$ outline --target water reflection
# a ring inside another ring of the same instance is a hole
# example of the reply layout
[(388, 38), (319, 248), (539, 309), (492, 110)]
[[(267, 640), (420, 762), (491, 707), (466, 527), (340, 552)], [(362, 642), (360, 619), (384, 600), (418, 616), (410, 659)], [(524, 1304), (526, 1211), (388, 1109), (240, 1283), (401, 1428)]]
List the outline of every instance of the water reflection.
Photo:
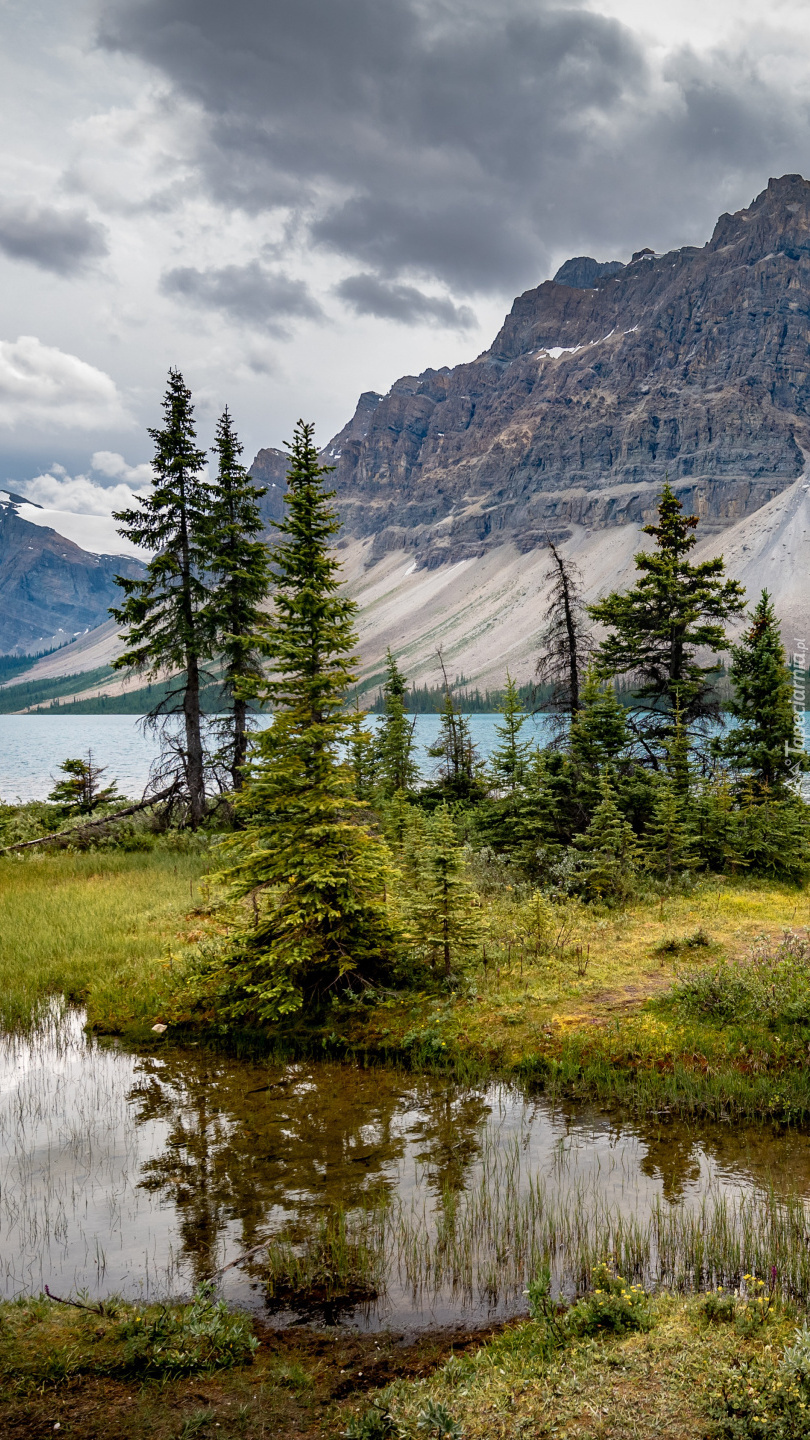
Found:
[[(0, 1283), (6, 1295), (52, 1287), (58, 1294), (84, 1286), (92, 1293), (152, 1294), (183, 1291), (290, 1224), (304, 1237), (336, 1206), (362, 1215), (386, 1201), (399, 1229), (385, 1296), (364, 1323), (419, 1324), (505, 1312), (521, 1305), (527, 1224), (566, 1237), (573, 1218), (592, 1210), (647, 1221), (662, 1203), (674, 1214), (697, 1208), (708, 1194), (745, 1194), (766, 1188), (810, 1194), (810, 1143), (806, 1135), (749, 1127), (684, 1125), (659, 1117), (632, 1123), (582, 1106), (557, 1108), (505, 1086), (463, 1088), (441, 1079), (331, 1064), (261, 1065), (216, 1058), (202, 1049), (164, 1050), (144, 1057), (86, 1040), (77, 1014), (28, 1041), (7, 1037), (0, 1047)], [(486, 1252), (473, 1281), (453, 1287), (448, 1257), (484, 1233), (494, 1190), (510, 1243), (481, 1241)], [(222, 1289), (234, 1301), (262, 1306), (261, 1263), (226, 1271)], [(423, 1261), (433, 1289), (413, 1283)]]

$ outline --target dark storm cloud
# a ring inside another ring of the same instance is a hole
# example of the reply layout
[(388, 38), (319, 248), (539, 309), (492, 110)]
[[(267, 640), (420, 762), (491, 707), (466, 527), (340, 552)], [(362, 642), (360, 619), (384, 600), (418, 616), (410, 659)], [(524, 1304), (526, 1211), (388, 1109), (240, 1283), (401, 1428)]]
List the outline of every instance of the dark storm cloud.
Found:
[(347, 277), (335, 287), (337, 294), (358, 314), (392, 319), (411, 326), (426, 321), (448, 328), (469, 329), (476, 325), (476, 317), (468, 306), (457, 306), (449, 299), (427, 295), (412, 285), (381, 281), (376, 275), (366, 272)]
[(225, 313), (234, 319), (279, 333), (286, 333), (283, 321), (292, 318), (315, 318), (322, 312), (303, 281), (292, 279), (282, 273), (267, 271), (255, 260), (248, 263), (201, 270), (190, 267), (177, 267), (165, 273), (161, 280), (161, 288), (164, 293), (201, 308)]
[(315, 243), (341, 254), (385, 281), (410, 284), (415, 274), (437, 280), (464, 294), (537, 281), (559, 245), (580, 254), (593, 246), (610, 252), (700, 239), (723, 203), (746, 204), (774, 172), (801, 168), (808, 141), (808, 116), (783, 93), (763, 88), (746, 56), (673, 56), (663, 83), (629, 28), (579, 7), (530, 0), (269, 0), (108, 0), (100, 42), (156, 66), (174, 90), (200, 105), (207, 124), (198, 162), (212, 195), (256, 214), (291, 207)]
[(74, 210), (60, 210), (29, 200), (0, 199), (0, 250), (10, 258), (25, 261), (62, 276), (74, 275), (90, 261), (107, 254), (107, 246), (104, 229), (81, 212)]

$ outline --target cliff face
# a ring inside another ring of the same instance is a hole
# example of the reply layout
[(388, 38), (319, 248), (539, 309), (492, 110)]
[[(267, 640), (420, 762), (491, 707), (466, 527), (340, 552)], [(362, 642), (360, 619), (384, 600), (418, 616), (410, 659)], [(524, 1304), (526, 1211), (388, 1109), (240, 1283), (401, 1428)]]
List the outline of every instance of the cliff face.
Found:
[(114, 575), (136, 576), (143, 573), (143, 566), (133, 558), (91, 554), (52, 530), (29, 522), (18, 515), (14, 498), (3, 491), (0, 495), (0, 653), (26, 653), (59, 644), (108, 621), (108, 606), (121, 601), (122, 593), (114, 581)]
[(627, 266), (589, 266), (584, 256), (562, 267), (559, 277), (519, 296), (491, 348), (471, 363), (400, 378), (386, 395), (364, 394), (353, 418), (322, 454), (335, 468), (334, 482), (348, 537), (373, 537), (370, 562), (393, 550), (412, 549), (419, 568), (477, 556), (508, 540), (525, 552), (545, 544), (546, 533), (563, 540), (575, 525), (599, 528), (642, 522), (650, 516), (665, 476), (702, 521), (701, 533), (717, 531), (752, 513), (791, 485), (801, 471), (810, 443), (810, 185), (798, 175), (773, 180), (747, 210), (721, 216), (708, 243), (659, 255), (640, 250)]

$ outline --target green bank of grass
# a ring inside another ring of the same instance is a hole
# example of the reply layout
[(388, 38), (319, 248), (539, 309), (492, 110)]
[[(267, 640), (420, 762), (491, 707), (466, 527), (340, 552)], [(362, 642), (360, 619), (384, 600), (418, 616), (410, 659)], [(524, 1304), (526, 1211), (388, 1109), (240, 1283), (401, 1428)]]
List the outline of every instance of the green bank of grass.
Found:
[[(577, 1308), (586, 1321), (549, 1352), (547, 1324), (530, 1321), (509, 1327), (471, 1355), (452, 1357), (423, 1383), (396, 1382), (357, 1407), (355, 1423), (345, 1433), (364, 1438), (387, 1432), (371, 1430), (373, 1407), (392, 1418), (391, 1435), (434, 1434), (476, 1440), (492, 1437), (554, 1436), (582, 1440), (654, 1436), (676, 1440), (735, 1437), (739, 1440), (785, 1440), (810, 1434), (810, 1376), (807, 1372), (807, 1341), (797, 1340), (798, 1313), (791, 1308), (724, 1296), (683, 1298), (663, 1294), (644, 1303), (644, 1323), (637, 1328), (598, 1299), (585, 1300)], [(588, 1311), (605, 1323), (589, 1332)]]
[[(508, 1325), (493, 1335), (427, 1336), (407, 1346), (396, 1336), (307, 1331), (304, 1326), (275, 1335), (238, 1317), (220, 1319), (211, 1340), (189, 1321), (188, 1307), (118, 1306), (110, 1317), (63, 1308), (41, 1299), (0, 1306), (0, 1424), (5, 1434), (26, 1438), (56, 1432), (92, 1440), (173, 1440), (198, 1434), (245, 1440), (267, 1437), (351, 1437), (355, 1440), (481, 1440), (552, 1436), (565, 1440), (614, 1440), (655, 1436), (668, 1440), (793, 1440), (810, 1435), (810, 1381), (804, 1313), (767, 1295), (767, 1287), (751, 1280), (747, 1295), (681, 1296), (586, 1296), (568, 1314), (552, 1306), (553, 1338), (543, 1318)], [(255, 1329), (253, 1354), (245, 1353), (250, 1330)]]
[(144, 969), (160, 963), (170, 942), (193, 925), (193, 908), (200, 895), (199, 881), (207, 865), (204, 854), (155, 849), (136, 853), (105, 851), (43, 854), (0, 858), (0, 1024), (4, 1029), (26, 1028), (53, 996), (63, 996), (67, 1002), (87, 1004), (89, 1012), (117, 989), (120, 1001)]
[(597, 1099), (629, 1109), (721, 1119), (766, 1119), (810, 1125), (810, 1013), (787, 1021), (756, 1015), (720, 1019), (682, 1013), (667, 996), (685, 966), (701, 969), (742, 958), (758, 943), (777, 944), (784, 929), (805, 929), (810, 905), (808, 891), (761, 881), (708, 883), (691, 893), (604, 913), (575, 906), (563, 943), (534, 948), (520, 938), (518, 905), (502, 894), (484, 899), (487, 953), (472, 959), (456, 987), (357, 996), (271, 1031), (230, 1030), (193, 1002), (193, 965), (197, 948), (216, 928), (199, 883), (208, 865), (205, 853), (157, 848), (129, 853), (112, 850), (0, 859), (0, 1024), (23, 1029), (51, 995), (86, 1004), (90, 1025), (100, 1033), (122, 1033), (135, 1043), (149, 1037), (156, 1019), (169, 1024), (168, 1038), (204, 1040), (232, 1051), (318, 1056), (446, 1070), (465, 1080), (496, 1074), (522, 1079), (558, 1096)]

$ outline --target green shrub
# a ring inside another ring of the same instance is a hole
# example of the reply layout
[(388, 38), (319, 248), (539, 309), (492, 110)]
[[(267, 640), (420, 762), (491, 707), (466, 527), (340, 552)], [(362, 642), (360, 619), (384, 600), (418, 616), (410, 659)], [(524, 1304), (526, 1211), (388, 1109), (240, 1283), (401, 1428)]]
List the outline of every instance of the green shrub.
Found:
[(388, 1440), (401, 1434), (400, 1429), (387, 1407), (379, 1405), (373, 1405), (361, 1415), (352, 1419), (343, 1433), (343, 1440)]
[(138, 1314), (130, 1314), (119, 1324), (116, 1338), (124, 1341), (120, 1368), (132, 1375), (186, 1375), (202, 1371), (249, 1363), (258, 1345), (247, 1316), (231, 1312), (223, 1301), (215, 1301), (213, 1286), (204, 1283), (199, 1288), (191, 1305), (182, 1307), (164, 1307), (157, 1316), (145, 1318)]
[(769, 1024), (784, 1021), (791, 1023), (810, 1023), (810, 939), (807, 934), (787, 931), (774, 950), (766, 943), (754, 948), (746, 958), (735, 961), (722, 961), (710, 966), (686, 972), (670, 991), (670, 999), (682, 1013), (725, 1022), (755, 1018)]
[(716, 1425), (715, 1434), (725, 1440), (803, 1440), (810, 1435), (810, 1331), (806, 1327), (796, 1331), (794, 1344), (786, 1348), (779, 1361), (767, 1353), (753, 1360), (730, 1365), (720, 1373), (718, 1387), (710, 1398), (709, 1413)]
[(734, 1321), (736, 1310), (736, 1299), (734, 1295), (723, 1291), (720, 1287), (716, 1290), (707, 1294), (700, 1307), (700, 1313), (703, 1319), (709, 1324), (730, 1323)]
[(417, 1430), (435, 1440), (462, 1440), (464, 1432), (460, 1422), (454, 1419), (442, 1403), (429, 1399), (417, 1418)]
[(652, 1324), (647, 1295), (642, 1286), (628, 1284), (624, 1278), (612, 1275), (607, 1264), (596, 1266), (593, 1277), (594, 1285), (592, 1292), (578, 1300), (568, 1311), (565, 1321), (566, 1330), (572, 1335), (587, 1336), (605, 1332), (620, 1333), (649, 1330)]

